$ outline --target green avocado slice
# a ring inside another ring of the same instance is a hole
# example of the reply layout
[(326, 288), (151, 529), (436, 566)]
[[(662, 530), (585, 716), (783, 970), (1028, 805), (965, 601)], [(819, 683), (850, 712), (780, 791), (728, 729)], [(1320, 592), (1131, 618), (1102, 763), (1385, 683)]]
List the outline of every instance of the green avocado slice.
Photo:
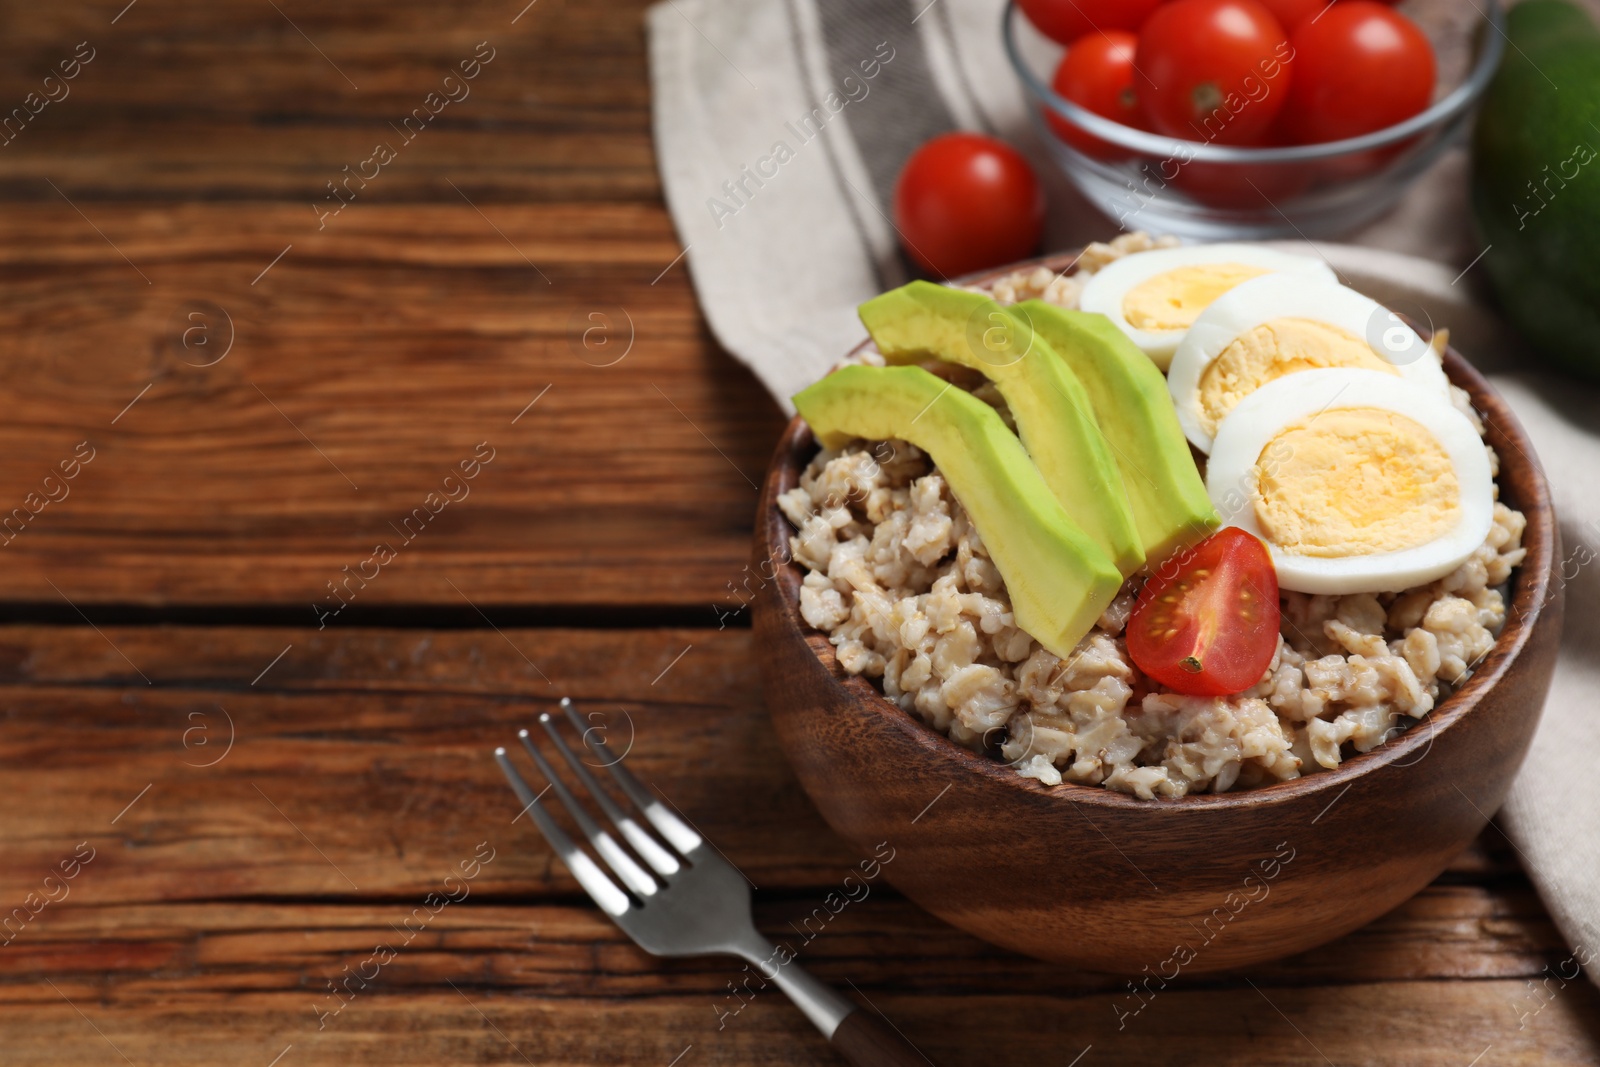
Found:
[(792, 399), (822, 445), (837, 448), (853, 438), (907, 441), (931, 455), (956, 499), (963, 505), (1008, 588), (1016, 624), (1054, 654), (1066, 659), (1115, 597), (1124, 578), (1095, 541), (1074, 522), (1048, 487), (1019, 441), (991, 406), (919, 367), (848, 366), (829, 375)]
[(1146, 559), (1121, 474), (1097, 422), (1091, 398), (1070, 368), (1029, 324), (983, 294), (918, 280), (866, 302), (858, 312), (881, 353), (892, 364), (916, 362), (931, 357), (969, 367), (987, 376), (1002, 394), (1016, 422), (1017, 433), (1055, 497), (1127, 576), (1140, 568)]
[(1098, 425), (1116, 459), (1145, 555), (1150, 563), (1158, 563), (1178, 549), (1203, 538), (1220, 524), (1174, 409), (1164, 377), (1152, 361), (1103, 315), (1068, 310), (1035, 299), (1016, 305), (1015, 310), (1027, 316), (1034, 331), (1077, 374), (1097, 415)]

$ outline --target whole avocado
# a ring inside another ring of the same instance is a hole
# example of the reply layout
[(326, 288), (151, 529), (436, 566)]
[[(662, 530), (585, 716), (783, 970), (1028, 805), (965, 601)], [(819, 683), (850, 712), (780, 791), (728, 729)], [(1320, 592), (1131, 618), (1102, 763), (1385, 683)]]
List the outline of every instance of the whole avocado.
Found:
[(1510, 9), (1506, 31), (1511, 45), (1483, 101), (1474, 137), (1471, 202), (1486, 252), (1482, 261), (1509, 318), (1546, 358), (1588, 378), (1600, 381), (1600, 32), (1586, 13), (1565, 0), (1527, 0)]

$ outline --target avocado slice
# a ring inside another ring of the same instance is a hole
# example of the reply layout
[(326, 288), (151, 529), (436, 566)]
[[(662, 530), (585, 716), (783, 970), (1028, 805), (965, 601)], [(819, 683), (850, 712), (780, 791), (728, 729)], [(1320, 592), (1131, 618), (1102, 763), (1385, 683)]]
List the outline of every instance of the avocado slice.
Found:
[(1016, 305), (1016, 311), (1027, 316), (1034, 330), (1079, 378), (1097, 415), (1100, 429), (1116, 459), (1145, 555), (1152, 564), (1164, 560), (1173, 552), (1206, 536), (1220, 524), (1174, 409), (1164, 377), (1151, 360), (1104, 315), (1069, 310), (1035, 299)]
[(1008, 588), (1017, 625), (1064, 660), (1117, 595), (1123, 576), (1105, 553), (1067, 514), (1013, 433), (990, 405), (919, 367), (874, 367), (857, 365), (837, 370), (792, 399), (822, 445), (836, 448), (853, 438), (906, 440), (929, 454), (971, 519)]
[(978, 370), (996, 385), (1014, 417), (1019, 437), (1055, 497), (1127, 576), (1137, 570), (1146, 560), (1122, 478), (1098, 423), (1088, 394), (1071, 369), (1026, 322), (983, 294), (918, 280), (866, 302), (858, 312), (882, 355), (892, 364), (911, 363), (932, 357)]

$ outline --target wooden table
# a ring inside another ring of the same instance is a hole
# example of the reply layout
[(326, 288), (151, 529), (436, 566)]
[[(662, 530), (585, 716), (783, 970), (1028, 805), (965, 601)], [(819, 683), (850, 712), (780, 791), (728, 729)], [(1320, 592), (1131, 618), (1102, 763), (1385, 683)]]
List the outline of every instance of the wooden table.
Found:
[[(601, 917), (526, 824), (487, 754), (565, 693), (634, 739), (630, 761), (756, 883), (758, 923), (775, 932), (814, 907), (857, 859), (820, 822), (788, 771), (763, 712), (742, 590), (755, 483), (782, 424), (776, 407), (705, 331), (653, 168), (641, 5), (555, 0), (457, 3), (96, 0), (62, 5), (6, 4), (0, 104), (28, 109), (0, 150), (0, 339), (0, 563), (0, 1060), (7, 1064), (834, 1063), (801, 1016), (770, 990), (718, 1025), (743, 971), (728, 961), (657, 962)], [(1550, 977), (1567, 953), (1501, 836), (1492, 829), (1433, 886), (1395, 913), (1326, 949), (1246, 974), (1180, 982), (1118, 1032), (1119, 983), (1013, 957), (951, 930), (880, 885), (805, 951), (816, 972), (884, 1011), (937, 1063), (1585, 1064), (1600, 1060), (1600, 994)]]

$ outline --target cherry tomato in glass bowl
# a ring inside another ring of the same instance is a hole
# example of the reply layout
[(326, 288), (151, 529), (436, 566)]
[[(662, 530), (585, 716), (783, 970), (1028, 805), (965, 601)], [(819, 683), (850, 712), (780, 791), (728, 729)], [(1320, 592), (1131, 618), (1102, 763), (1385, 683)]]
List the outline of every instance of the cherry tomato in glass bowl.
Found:
[(894, 189), (893, 217), (906, 253), (929, 273), (948, 278), (1025, 258), (1037, 247), (1043, 228), (1045, 205), (1043, 190), (1030, 164), (1015, 148), (992, 137), (958, 131), (932, 138), (913, 153), (904, 165)]
[[(1139, 127), (1143, 125), (1134, 83), (1134, 59), (1138, 38), (1132, 32), (1109, 30), (1080, 38), (1069, 47), (1054, 75), (1052, 87), (1060, 96), (1098, 115), (1127, 126)], [(1127, 151), (1087, 132), (1052, 112), (1046, 111), (1047, 122), (1059, 137), (1083, 153), (1102, 159), (1119, 159), (1130, 155)]]
[(1286, 33), (1271, 12), (1257, 0), (1173, 0), (1156, 9), (1141, 29), (1134, 65), (1144, 74), (1137, 86), (1143, 113), (1155, 131), (1187, 140), (1230, 145), (1257, 145), (1266, 135), (1283, 104), (1291, 81), (1291, 52)]
[(1163, 0), (1018, 0), (1018, 5), (1031, 23), (1042, 34), (1061, 44), (1069, 44), (1096, 30), (1137, 30)]
[(1126, 627), (1126, 642), (1131, 659), (1147, 676), (1173, 691), (1192, 695), (1219, 696), (1238, 693), (1260, 682), (1277, 648), (1280, 618), (1278, 582), (1268, 549), (1258, 538), (1236, 527), (1227, 527), (1160, 564), (1142, 590)]
[(1315, 143), (1346, 139), (1392, 126), (1427, 109), (1437, 81), (1434, 52), (1425, 34), (1406, 17), (1373, 0), (1352, 0), (1335, 4), (1313, 22), (1304, 23), (1293, 32), (1294, 72), (1281, 127), (1299, 143)]
[(1259, 0), (1271, 12), (1285, 31), (1291, 33), (1302, 23), (1317, 15), (1330, 5), (1331, 0)]
[(1312, 163), (1212, 163), (1192, 161), (1182, 165), (1171, 180), (1171, 184), (1198, 202), (1214, 207), (1244, 210), (1271, 211), (1285, 201), (1308, 190), (1315, 176)]

